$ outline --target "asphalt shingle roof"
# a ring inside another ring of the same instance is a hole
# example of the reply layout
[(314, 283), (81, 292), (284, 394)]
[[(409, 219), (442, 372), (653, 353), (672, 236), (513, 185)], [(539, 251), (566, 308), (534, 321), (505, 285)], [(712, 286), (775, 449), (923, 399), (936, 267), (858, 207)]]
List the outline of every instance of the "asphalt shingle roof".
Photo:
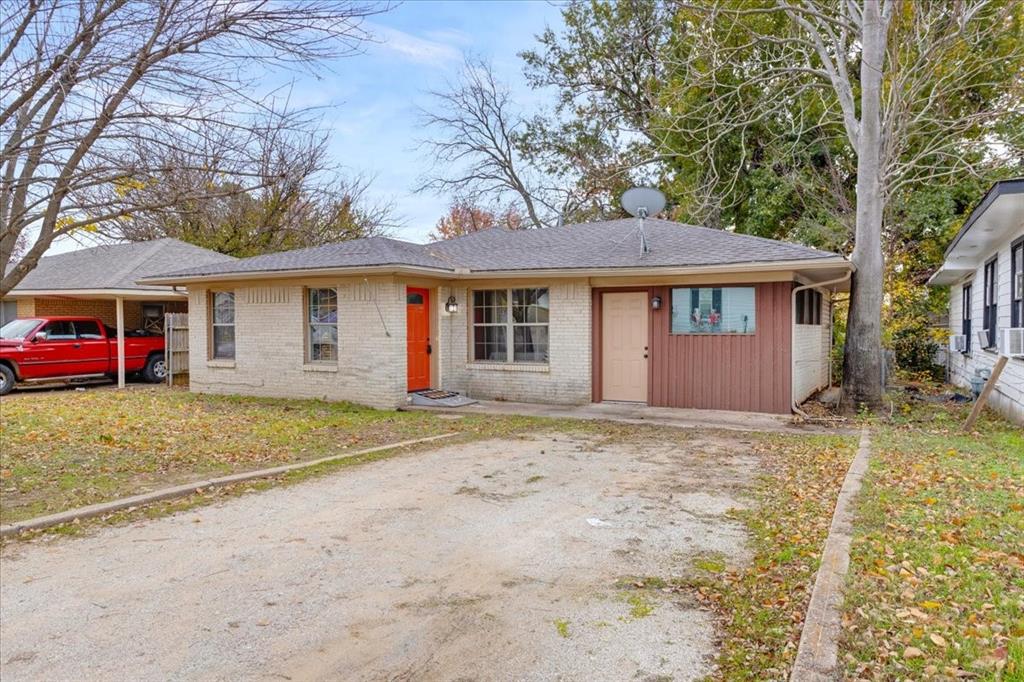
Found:
[(646, 219), (643, 226), (650, 252), (642, 254), (638, 219), (620, 219), (543, 229), (510, 231), (502, 228), (492, 228), (454, 239), (426, 244), (416, 244), (383, 237), (375, 237), (206, 265), (170, 272), (163, 276), (196, 277), (210, 275), (376, 266), (414, 266), (449, 272), (459, 269), (481, 272), (612, 268), (681, 267), (837, 258), (837, 254), (790, 243), (656, 219)]
[(235, 258), (171, 238), (143, 242), (104, 245), (41, 258), (35, 268), (15, 287), (14, 291), (125, 289), (159, 290), (167, 287), (137, 284), (138, 280), (182, 267), (185, 263), (191, 268), (202, 268), (217, 264), (236, 262)]

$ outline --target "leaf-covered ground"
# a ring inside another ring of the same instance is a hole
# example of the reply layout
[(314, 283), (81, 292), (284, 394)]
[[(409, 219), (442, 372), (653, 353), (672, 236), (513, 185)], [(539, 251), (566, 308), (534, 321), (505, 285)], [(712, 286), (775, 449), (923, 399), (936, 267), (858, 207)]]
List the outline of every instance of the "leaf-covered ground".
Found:
[(520, 430), (537, 420), (469, 417), (455, 421), (420, 412), (379, 411), (349, 404), (306, 400), (282, 400), (193, 394), (184, 390), (140, 387), (129, 390), (44, 391), (4, 397), (0, 405), (0, 518), (3, 524), (214, 475), (257, 469), (452, 431), (488, 434)]
[(796, 652), (804, 617), (839, 490), (858, 443), (856, 437), (772, 437), (755, 444), (765, 472), (749, 509), (735, 513), (748, 529), (753, 559), (743, 567), (730, 567), (713, 557), (694, 563), (696, 576), (686, 582), (697, 590), (698, 597), (721, 615), (722, 639), (716, 678), (731, 680), (787, 680)]
[(959, 430), (968, 408), (897, 400), (896, 419), (873, 428), (872, 463), (858, 502), (858, 518), (851, 556), (842, 651), (847, 678), (879, 680), (912, 679), (983, 679), (1024, 680), (1024, 428), (985, 415), (970, 435)]

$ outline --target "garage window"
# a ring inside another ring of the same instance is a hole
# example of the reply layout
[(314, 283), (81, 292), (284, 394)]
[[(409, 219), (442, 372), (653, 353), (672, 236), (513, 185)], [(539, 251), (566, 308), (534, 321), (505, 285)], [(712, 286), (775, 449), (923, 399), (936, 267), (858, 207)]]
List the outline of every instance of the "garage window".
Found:
[(212, 359), (235, 359), (235, 296), (233, 291), (220, 291), (211, 293)]
[(473, 292), (472, 330), (473, 338), (473, 359), (478, 361), (528, 363), (547, 363), (549, 346), (549, 293), (547, 288), (522, 288), (516, 289), (481, 290)]
[(755, 330), (755, 287), (711, 287), (707, 288), (672, 288), (672, 300), (671, 333), (676, 334), (753, 334)]

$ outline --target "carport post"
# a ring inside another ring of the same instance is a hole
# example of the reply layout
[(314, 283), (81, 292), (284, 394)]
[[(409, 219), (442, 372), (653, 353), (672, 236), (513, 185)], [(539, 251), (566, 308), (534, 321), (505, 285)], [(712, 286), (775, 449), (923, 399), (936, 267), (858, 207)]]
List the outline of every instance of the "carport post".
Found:
[(118, 388), (125, 388), (125, 361), (124, 338), (124, 310), (122, 297), (116, 297), (116, 304), (117, 349), (117, 363), (118, 369), (117, 374), (118, 384)]

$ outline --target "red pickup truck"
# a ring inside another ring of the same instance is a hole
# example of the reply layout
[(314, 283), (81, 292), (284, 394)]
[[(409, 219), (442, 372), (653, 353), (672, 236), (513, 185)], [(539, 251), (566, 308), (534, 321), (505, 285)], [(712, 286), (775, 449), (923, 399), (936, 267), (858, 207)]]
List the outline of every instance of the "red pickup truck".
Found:
[[(118, 370), (116, 330), (106, 326), (99, 319), (80, 317), (39, 317), (12, 320), (0, 328), (0, 396), (9, 393), (17, 383), (72, 382), (115, 376)], [(127, 332), (125, 336), (125, 373), (139, 372), (146, 381), (157, 383), (166, 378), (166, 369), (163, 336), (145, 334), (138, 332)]]

